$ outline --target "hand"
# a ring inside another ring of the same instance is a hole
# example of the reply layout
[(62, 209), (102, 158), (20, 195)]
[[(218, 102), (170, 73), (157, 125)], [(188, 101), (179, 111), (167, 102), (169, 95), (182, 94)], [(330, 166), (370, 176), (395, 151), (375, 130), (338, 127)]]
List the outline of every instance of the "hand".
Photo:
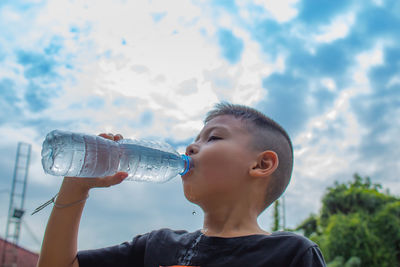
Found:
[[(61, 208), (54, 208), (48, 222), (37, 266), (79, 266), (77, 258), (77, 245), (79, 224), (85, 201), (88, 195), (89, 189), (96, 187), (109, 187), (121, 183), (129, 174), (125, 172), (118, 172), (112, 176), (92, 178), (65, 177), (62, 184), (56, 200), (59, 205), (66, 205), (69, 207)], [(121, 135), (103, 134), (99, 136), (112, 140), (117, 141), (123, 138)], [(72, 202), (77, 204), (70, 205)]]
[[(128, 172), (118, 172), (112, 176), (100, 177), (83, 178), (79, 177), (64, 177), (67, 179), (64, 179), (64, 183), (72, 181), (75, 185), (78, 184), (85, 191), (90, 189), (93, 188), (104, 187), (108, 187), (119, 184), (120, 183), (128, 176)], [(117, 134), (115, 135), (111, 134), (102, 133), (98, 135), (104, 138), (116, 141), (123, 139), (123, 135)]]

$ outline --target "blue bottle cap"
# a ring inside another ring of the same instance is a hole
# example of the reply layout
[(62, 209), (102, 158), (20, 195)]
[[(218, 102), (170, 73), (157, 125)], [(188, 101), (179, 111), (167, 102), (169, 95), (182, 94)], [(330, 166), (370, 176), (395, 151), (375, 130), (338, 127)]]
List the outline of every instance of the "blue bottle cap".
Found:
[(184, 168), (183, 172), (182, 172), (178, 174), (182, 176), (184, 175), (190, 170), (190, 166), (191, 158), (189, 156), (182, 154), (181, 157), (185, 162), (185, 170)]

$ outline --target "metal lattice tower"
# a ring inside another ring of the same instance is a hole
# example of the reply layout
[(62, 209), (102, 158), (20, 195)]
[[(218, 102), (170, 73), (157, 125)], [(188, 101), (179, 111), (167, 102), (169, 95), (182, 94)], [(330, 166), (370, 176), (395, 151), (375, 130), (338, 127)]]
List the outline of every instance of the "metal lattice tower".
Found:
[(31, 145), (26, 143), (19, 142), (18, 145), (11, 190), (7, 223), (6, 227), (5, 242), (2, 253), (2, 261), (1, 266), (3, 267), (16, 266), (18, 258), (17, 251), (17, 246), (19, 238), (22, 219), (24, 212), (24, 205), (27, 181), (30, 158), (31, 150)]

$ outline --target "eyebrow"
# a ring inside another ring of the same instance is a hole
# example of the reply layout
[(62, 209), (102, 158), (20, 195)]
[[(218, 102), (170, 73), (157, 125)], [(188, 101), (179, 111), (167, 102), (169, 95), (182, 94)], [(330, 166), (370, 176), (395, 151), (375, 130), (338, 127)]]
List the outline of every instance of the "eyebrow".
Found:
[[(222, 126), (215, 126), (211, 127), (207, 129), (203, 132), (203, 135), (207, 135), (211, 132), (216, 129), (221, 129), (225, 131), (229, 131), (228, 130), (226, 127)], [(196, 136), (195, 142), (197, 142), (200, 138), (200, 134)]]

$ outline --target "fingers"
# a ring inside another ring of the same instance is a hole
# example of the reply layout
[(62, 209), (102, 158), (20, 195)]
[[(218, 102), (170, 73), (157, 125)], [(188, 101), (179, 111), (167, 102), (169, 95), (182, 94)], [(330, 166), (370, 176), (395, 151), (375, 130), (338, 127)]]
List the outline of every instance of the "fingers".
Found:
[(123, 139), (123, 136), (121, 134), (117, 134), (115, 135), (111, 133), (102, 133), (98, 135), (100, 136), (107, 139), (117, 141)]
[[(116, 175), (103, 177), (89, 178), (65, 177), (70, 179), (67, 180), (74, 180), (79, 181), (80, 186), (87, 189), (95, 188), (100, 187), (108, 187), (121, 183), (128, 175), (128, 173), (124, 172), (118, 172), (115, 174)], [(120, 133), (115, 135), (111, 133), (102, 133), (98, 135), (109, 140), (118, 141), (124, 138), (123, 137)]]
[(108, 187), (119, 184), (120, 183), (128, 177), (128, 173), (124, 172), (118, 172), (115, 174), (116, 175), (99, 178), (96, 179), (96, 186), (94, 187)]
[(108, 187), (119, 184), (120, 183), (128, 177), (128, 173), (126, 172), (117, 172), (114, 176), (98, 177), (85, 178), (79, 177), (64, 177), (68, 179), (65, 179), (65, 180), (73, 182), (74, 185), (81, 188), (85, 190), (90, 190), (91, 188)]
[(114, 137), (114, 141), (122, 140), (123, 138), (124, 137), (120, 134), (116, 134)]

